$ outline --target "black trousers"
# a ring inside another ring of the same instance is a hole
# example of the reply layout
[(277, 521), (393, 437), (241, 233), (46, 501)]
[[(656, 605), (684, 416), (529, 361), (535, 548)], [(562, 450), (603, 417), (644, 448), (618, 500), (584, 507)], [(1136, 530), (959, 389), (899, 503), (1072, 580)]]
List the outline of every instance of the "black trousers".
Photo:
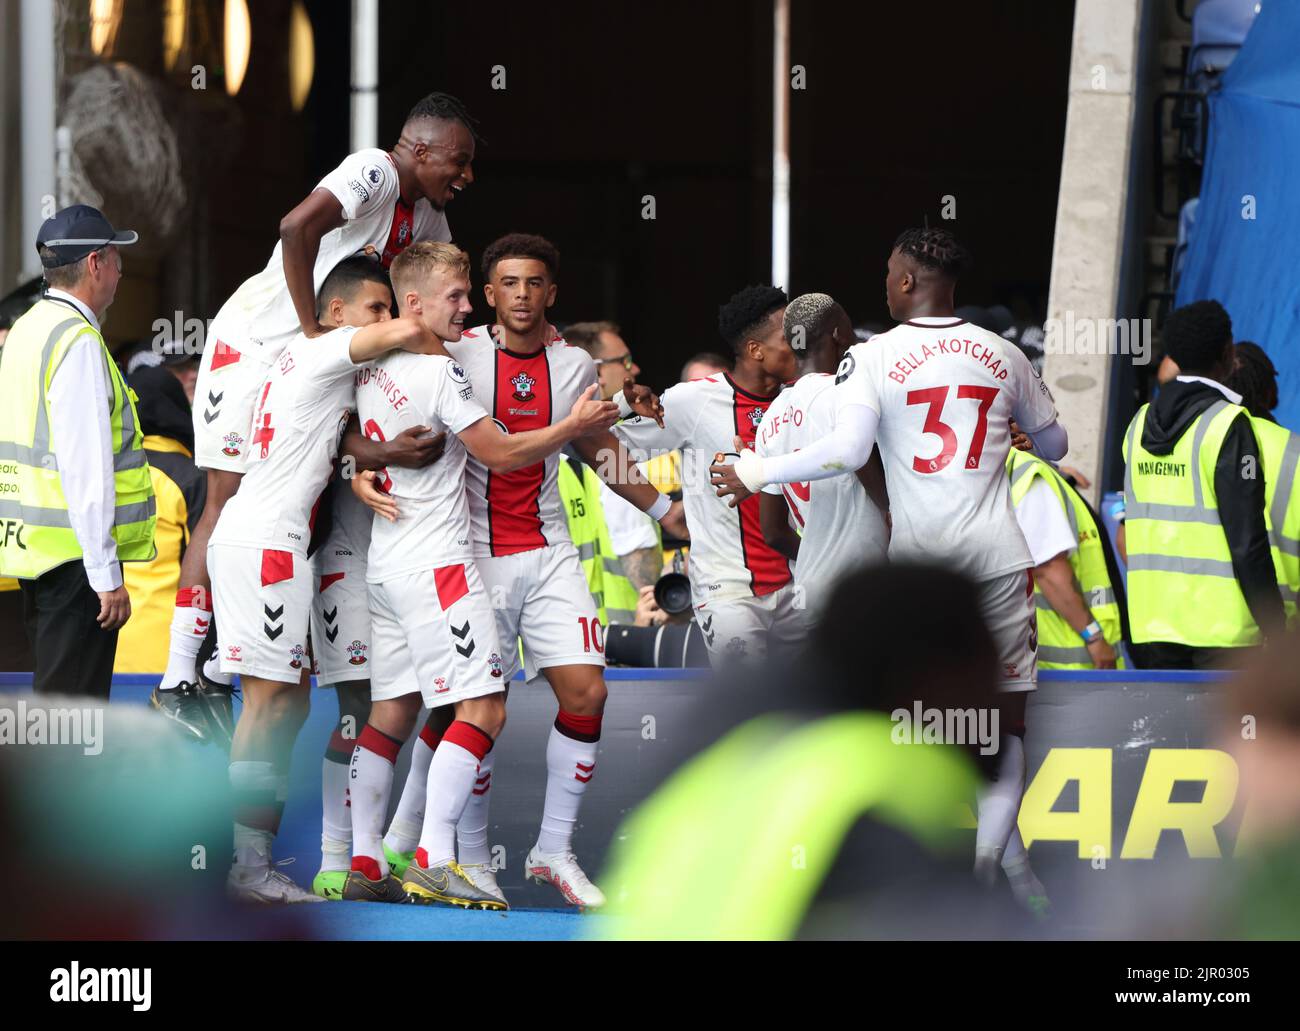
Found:
[(25, 627), (35, 660), (33, 682), (35, 693), (82, 695), (109, 699), (118, 630), (104, 631), (96, 621), (101, 607), (98, 596), (90, 586), (82, 562), (78, 560), (54, 568), (35, 580), (20, 580)]
[(1257, 647), (1220, 648), (1196, 647), (1170, 642), (1150, 642), (1142, 644), (1128, 644), (1129, 653), (1138, 669), (1203, 670), (1230, 670), (1242, 668), (1258, 651)]

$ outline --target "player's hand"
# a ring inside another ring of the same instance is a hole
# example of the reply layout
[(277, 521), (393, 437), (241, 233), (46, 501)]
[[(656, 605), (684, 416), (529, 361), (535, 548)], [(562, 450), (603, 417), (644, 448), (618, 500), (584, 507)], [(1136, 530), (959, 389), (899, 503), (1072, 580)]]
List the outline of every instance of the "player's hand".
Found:
[(635, 611), (633, 626), (646, 627), (662, 625), (668, 621), (668, 616), (660, 607), (654, 598), (654, 585), (645, 585), (640, 588), (637, 606)]
[(435, 462), (442, 457), (445, 449), (446, 436), (445, 432), (430, 436), (426, 436), (430, 431), (430, 427), (421, 425), (404, 430), (391, 441), (386, 442), (381, 445), (384, 457), (384, 464), (408, 468), (422, 468)]
[(112, 591), (104, 592), (97, 592), (100, 602), (100, 609), (97, 619), (98, 624), (106, 631), (118, 630), (127, 622), (131, 614), (131, 607), (129, 595), (124, 585)]
[(727, 499), (730, 507), (736, 507), (753, 493), (738, 476), (734, 465), (724, 464), (725, 454), (715, 452), (714, 463), (710, 467), (710, 480), (718, 496)]
[(1091, 485), (1091, 481), (1075, 468), (1061, 465), (1057, 467), (1062, 476), (1069, 478), (1073, 478), (1075, 485), (1080, 489), (1087, 490)]
[(684, 513), (684, 507), (682, 501), (673, 501), (669, 509), (659, 521), (661, 526), (668, 536), (681, 540), (690, 540), (690, 535)]
[(591, 384), (573, 406), (570, 415), (578, 437), (610, 429), (618, 420), (619, 416), (618, 406), (613, 402), (593, 399), (599, 384)]
[(1020, 430), (1015, 420), (1009, 420), (1009, 424), (1011, 432), (1011, 443), (1013, 448), (1020, 451), (1032, 451), (1033, 444), (1031, 439)]
[(350, 479), (350, 486), (354, 494), (360, 501), (379, 515), (391, 522), (396, 522), (398, 517), (398, 507), (394, 499), (388, 494), (380, 489), (376, 472), (365, 470)]
[(635, 384), (629, 375), (625, 380), (622, 390), (625, 398), (635, 414), (648, 418), (652, 418), (660, 428), (664, 428), (664, 409), (657, 394), (647, 386)]
[(303, 333), (307, 338), (313, 338), (321, 336), (331, 330), (317, 322), (312, 325), (302, 327)]
[(1087, 650), (1092, 660), (1094, 667), (1098, 669), (1117, 669), (1117, 657), (1113, 647), (1102, 638), (1098, 639), (1087, 645)]

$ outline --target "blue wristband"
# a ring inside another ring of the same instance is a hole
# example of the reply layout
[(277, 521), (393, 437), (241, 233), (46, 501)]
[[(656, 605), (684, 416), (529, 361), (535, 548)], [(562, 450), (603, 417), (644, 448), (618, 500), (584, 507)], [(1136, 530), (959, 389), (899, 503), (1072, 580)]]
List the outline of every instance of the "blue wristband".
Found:
[(1090, 644), (1095, 641), (1103, 638), (1103, 630), (1095, 619), (1078, 634), (1086, 644)]

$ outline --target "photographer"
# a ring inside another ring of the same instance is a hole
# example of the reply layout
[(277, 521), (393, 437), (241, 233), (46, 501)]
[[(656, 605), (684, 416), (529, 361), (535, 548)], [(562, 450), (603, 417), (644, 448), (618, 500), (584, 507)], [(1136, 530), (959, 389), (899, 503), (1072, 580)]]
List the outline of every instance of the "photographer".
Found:
[(669, 571), (652, 586), (641, 587), (633, 626), (611, 624), (606, 633), (606, 658), (610, 663), (642, 668), (678, 668), (707, 667), (709, 663), (705, 638), (692, 616), (691, 595), (689, 579), (680, 572)]

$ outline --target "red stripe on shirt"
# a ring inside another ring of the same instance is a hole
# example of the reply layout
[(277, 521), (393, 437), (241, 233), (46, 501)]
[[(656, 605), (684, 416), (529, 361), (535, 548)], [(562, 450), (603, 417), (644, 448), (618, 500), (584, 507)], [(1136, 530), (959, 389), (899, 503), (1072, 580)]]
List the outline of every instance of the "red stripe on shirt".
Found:
[[(760, 497), (755, 493), (740, 504), (740, 530), (743, 561), (751, 576), (751, 589), (754, 595), (761, 597), (775, 592), (791, 581), (791, 575), (788, 560), (765, 542), (761, 526)], [(727, 380), (733, 391), (733, 412), (735, 431), (746, 447), (753, 448), (758, 424), (774, 398), (763, 398), (747, 393), (735, 385), (728, 375)]]
[[(488, 473), (486, 490), (490, 551), (493, 556), (514, 554), (547, 546), (540, 511), (540, 493), (545, 477), (545, 461), (507, 473)], [(502, 349), (494, 351), (494, 382), (493, 415), (513, 433), (545, 428), (551, 424), (551, 380), (548, 357), (545, 348), (532, 355), (521, 355)]]

